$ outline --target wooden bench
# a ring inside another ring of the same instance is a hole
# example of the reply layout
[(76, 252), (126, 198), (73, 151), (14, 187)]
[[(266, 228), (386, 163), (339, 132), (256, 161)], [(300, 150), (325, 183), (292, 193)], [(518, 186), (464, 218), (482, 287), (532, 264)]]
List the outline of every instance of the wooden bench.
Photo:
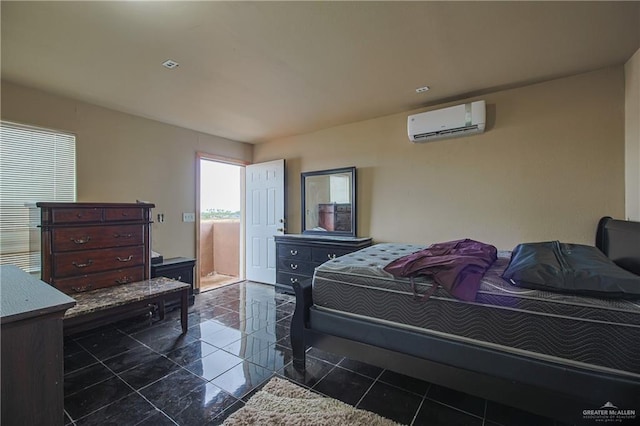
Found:
[(76, 301), (76, 306), (67, 310), (64, 316), (64, 335), (69, 335), (118, 321), (135, 315), (150, 304), (157, 304), (160, 319), (164, 319), (165, 308), (164, 310), (165, 301), (180, 299), (182, 333), (186, 333), (188, 326), (188, 300), (190, 285), (179, 281), (164, 277), (157, 277), (152, 279), (84, 292), (71, 295)]

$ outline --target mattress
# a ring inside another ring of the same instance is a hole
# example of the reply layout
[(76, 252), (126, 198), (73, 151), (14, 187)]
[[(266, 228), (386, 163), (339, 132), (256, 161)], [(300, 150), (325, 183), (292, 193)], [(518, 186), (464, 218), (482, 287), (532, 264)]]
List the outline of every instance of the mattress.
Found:
[[(409, 279), (398, 279), (383, 270), (390, 261), (422, 249), (427, 246), (403, 244), (378, 244), (327, 262), (316, 268), (313, 283), (313, 301), (317, 309), (370, 320), (425, 333), (444, 335), (450, 338), (541, 359), (640, 378), (640, 301), (605, 299), (556, 293), (515, 287), (500, 277), (510, 260), (510, 251), (499, 251), (498, 258), (484, 276), (475, 302), (467, 302), (453, 298), (443, 288), (438, 288), (430, 299), (425, 301), (414, 300)], [(420, 277), (415, 280), (419, 294), (425, 292), (434, 284), (428, 277)]]

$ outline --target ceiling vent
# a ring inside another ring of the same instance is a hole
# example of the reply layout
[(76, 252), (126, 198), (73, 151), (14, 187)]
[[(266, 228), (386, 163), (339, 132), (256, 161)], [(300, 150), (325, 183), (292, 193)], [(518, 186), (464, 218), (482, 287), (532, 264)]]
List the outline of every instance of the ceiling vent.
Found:
[(174, 69), (178, 67), (179, 65), (180, 64), (175, 61), (168, 59), (162, 63), (163, 66), (168, 69)]

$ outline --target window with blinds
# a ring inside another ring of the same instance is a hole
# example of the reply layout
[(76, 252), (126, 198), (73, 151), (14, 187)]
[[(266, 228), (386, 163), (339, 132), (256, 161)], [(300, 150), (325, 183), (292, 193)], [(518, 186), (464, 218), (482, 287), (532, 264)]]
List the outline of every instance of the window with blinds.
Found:
[(0, 264), (13, 264), (28, 272), (34, 273), (40, 271), (40, 213), (34, 204), (41, 201), (58, 202), (74, 202), (76, 197), (75, 136), (51, 130), (31, 127), (0, 121)]

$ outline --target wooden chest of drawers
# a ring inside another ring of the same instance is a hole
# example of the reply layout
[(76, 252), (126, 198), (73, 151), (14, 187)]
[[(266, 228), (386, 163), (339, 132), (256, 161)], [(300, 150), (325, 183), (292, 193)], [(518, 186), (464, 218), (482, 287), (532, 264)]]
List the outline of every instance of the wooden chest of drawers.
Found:
[(298, 234), (275, 235), (277, 256), (276, 273), (276, 290), (293, 294), (292, 284), (312, 279), (316, 267), (329, 260), (358, 250), (371, 245), (371, 238), (338, 237)]
[(151, 209), (155, 205), (144, 203), (129, 204), (117, 203), (36, 203), (41, 209), (42, 255), (42, 280), (66, 293), (71, 294), (144, 280), (150, 278), (150, 237)]
[(342, 231), (351, 232), (351, 204), (334, 204), (318, 204), (318, 225), (322, 228), (328, 231)]

